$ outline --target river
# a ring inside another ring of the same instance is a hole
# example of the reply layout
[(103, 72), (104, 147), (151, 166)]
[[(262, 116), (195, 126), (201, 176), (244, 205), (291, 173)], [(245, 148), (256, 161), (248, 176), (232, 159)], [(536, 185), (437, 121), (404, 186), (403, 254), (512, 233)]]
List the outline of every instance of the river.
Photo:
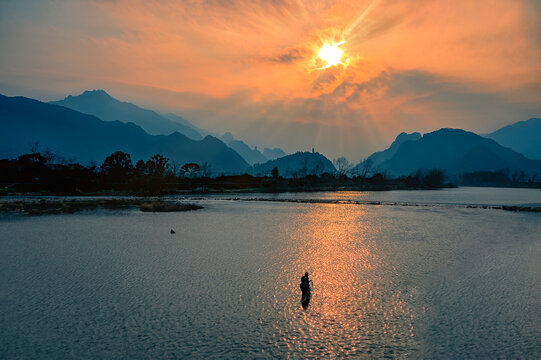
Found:
[[(143, 213), (136, 210), (98, 210), (72, 214), (40, 216), (0, 215), (0, 358), (7, 358), (330, 358), (343, 357), (372, 358), (540, 358), (541, 352), (541, 214), (466, 207), (470, 205), (518, 205), (541, 206), (541, 190), (511, 189), (461, 188), (432, 191), (351, 192), (206, 196), (191, 199), (205, 206), (203, 210), (180, 213)], [(301, 307), (300, 277), (308, 270), (314, 283), (314, 293), (308, 308)], [(380, 202), (384, 205), (346, 204), (343, 200)]]

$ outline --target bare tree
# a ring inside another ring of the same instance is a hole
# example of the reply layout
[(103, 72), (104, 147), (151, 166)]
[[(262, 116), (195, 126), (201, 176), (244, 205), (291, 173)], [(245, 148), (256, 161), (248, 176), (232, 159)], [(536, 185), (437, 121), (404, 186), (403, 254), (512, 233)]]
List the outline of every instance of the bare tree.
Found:
[(511, 175), (512, 182), (514, 183), (518, 182), (519, 173), (518, 170), (514, 170), (512, 174)]
[(300, 177), (306, 177), (308, 172), (308, 163), (307, 159), (304, 159), (302, 163), (301, 168), (299, 170)]
[(211, 166), (208, 162), (204, 162), (200, 167), (200, 176), (203, 177), (209, 177), (211, 173)]
[(348, 161), (345, 157), (340, 157), (338, 158), (333, 160), (333, 164), (334, 164), (340, 176), (348, 174), (352, 169), (354, 165)]
[(358, 175), (363, 178), (366, 178), (373, 170), (373, 160), (371, 159), (365, 158), (357, 167), (358, 171)]
[(169, 162), (169, 171), (168, 171), (170, 175), (177, 176), (178, 171), (179, 172), (180, 165), (177, 160), (173, 160)]
[(34, 141), (36, 142), (30, 142), (28, 143), (30, 150), (31, 154), (35, 154), (39, 152), (40, 145), (39, 141)]
[[(49, 163), (52, 163), (56, 161), (60, 158), (60, 155), (59, 154), (54, 152), (48, 147), (47, 147), (43, 150), (43, 154), (42, 155), (46, 158)], [(72, 163), (75, 163), (76, 161), (76, 157), (75, 159), (74, 157), (70, 159)]]

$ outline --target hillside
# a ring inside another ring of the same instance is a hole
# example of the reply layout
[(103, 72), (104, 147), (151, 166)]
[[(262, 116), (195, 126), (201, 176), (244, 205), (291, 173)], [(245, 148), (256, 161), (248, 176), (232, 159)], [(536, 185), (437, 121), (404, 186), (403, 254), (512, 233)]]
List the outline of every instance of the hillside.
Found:
[(156, 136), (150, 135), (137, 125), (118, 121), (103, 121), (93, 115), (89, 115), (57, 105), (49, 104), (22, 97), (7, 97), (0, 94), (0, 125), (2, 129), (0, 137), (0, 158), (11, 158), (29, 152), (29, 143), (39, 142), (42, 148), (48, 147), (55, 152), (68, 159), (73, 158), (80, 162), (94, 161), (101, 163), (105, 157), (115, 151), (120, 150), (131, 154), (132, 159), (147, 159), (156, 154), (161, 154), (180, 164), (195, 162), (201, 164), (205, 162), (210, 163), (212, 173), (241, 173), (249, 166), (241, 156), (214, 137), (208, 136), (199, 141), (193, 140), (179, 133), (174, 133), (167, 136), (162, 135)]
[(289, 177), (302, 177), (309, 174), (315, 174), (319, 175), (325, 173), (335, 174), (336, 170), (331, 161), (321, 154), (316, 152), (315, 153), (307, 152), (298, 152), (294, 154), (285, 156), (275, 160), (271, 160), (263, 164), (257, 164), (253, 166), (252, 173), (257, 176), (262, 176), (269, 175), (271, 171), (275, 167), (277, 167), (280, 176)]
[(439, 168), (450, 174), (456, 174), (473, 171), (492, 171), (504, 169), (523, 171), (530, 173), (541, 172), (541, 162), (528, 159), (522, 155), (508, 148), (502, 146), (493, 140), (485, 138), (473, 133), (458, 129), (441, 129), (434, 132), (425, 134), (422, 138), (414, 141), (406, 141), (399, 146), (392, 158), (381, 163), (380, 169), (388, 172), (392, 175), (407, 175), (419, 169)]
[[(366, 161), (370, 162), (370, 167), (373, 169), (377, 169), (383, 162), (392, 158), (396, 153), (401, 144), (407, 141), (413, 141), (417, 140), (421, 138), (421, 133), (416, 132), (409, 134), (403, 132), (398, 135), (390, 146), (390, 147), (382, 151), (375, 152), (366, 159)], [(355, 174), (362, 173), (364, 165), (362, 161), (354, 167), (351, 172)]]
[(240, 140), (234, 140), (226, 144), (240, 155), (251, 165), (262, 163), (264, 163), (269, 160), (260, 153), (256, 148), (254, 149), (250, 148), (247, 144)]
[(520, 153), (530, 159), (541, 160), (541, 118), (532, 118), (525, 121), (521, 121), (504, 127), (489, 134), (484, 135), (485, 137), (490, 138), (502, 145), (510, 148)]
[(285, 156), (287, 155), (282, 149), (278, 148), (264, 148), (263, 152), (263, 156), (270, 160), (274, 160)]
[(95, 90), (91, 91), (86, 91), (80, 95), (76, 96), (69, 95), (65, 99), (57, 101), (50, 102), (51, 104), (63, 106), (83, 113), (93, 115), (105, 121), (120, 121), (126, 123), (131, 122), (141, 127), (148, 133), (152, 135), (167, 135), (178, 132), (194, 140), (200, 140), (202, 137), (199, 133), (193, 126), (189, 126), (187, 121), (181, 118), (181, 122), (174, 121), (158, 114), (153, 111), (141, 108), (129, 102), (122, 102), (111, 96), (103, 90)]

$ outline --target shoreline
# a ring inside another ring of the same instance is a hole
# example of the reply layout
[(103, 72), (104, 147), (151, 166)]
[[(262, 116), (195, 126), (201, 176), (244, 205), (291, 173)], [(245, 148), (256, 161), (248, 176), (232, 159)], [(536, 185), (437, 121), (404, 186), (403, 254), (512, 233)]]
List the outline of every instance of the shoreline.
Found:
[[(96, 198), (80, 199), (84, 196), (63, 196), (59, 198), (40, 198), (36, 194), (33, 198), (23, 199), (0, 199), (0, 214), (12, 213), (30, 215), (69, 214), (100, 209), (117, 210), (138, 209), (143, 212), (181, 212), (202, 209), (203, 206), (190, 202), (196, 200), (203, 200), (195, 198), (170, 200), (160, 199), (156, 197), (142, 197), (120, 196), (115, 198), (113, 194), (107, 198)], [(430, 208), (447, 207), (470, 209), (500, 210), (514, 212), (541, 213), (541, 206), (488, 204), (419, 203), (415, 202), (373, 201), (347, 200), (309, 199), (252, 197), (253, 198), (237, 197), (224, 197), (222, 198), (209, 198), (205, 200), (228, 201), (265, 202), (311, 204), (327, 204), (373, 206), (418, 207)]]
[(68, 199), (64, 198), (60, 199), (26, 199), (2, 200), (0, 197), (0, 214), (5, 213), (11, 213), (29, 215), (41, 215), (70, 214), (90, 210), (104, 209), (111, 210), (124, 210), (137, 208), (143, 212), (180, 212), (197, 210), (203, 208), (202, 206), (192, 203), (173, 201), (153, 200), (146, 198), (124, 199)]

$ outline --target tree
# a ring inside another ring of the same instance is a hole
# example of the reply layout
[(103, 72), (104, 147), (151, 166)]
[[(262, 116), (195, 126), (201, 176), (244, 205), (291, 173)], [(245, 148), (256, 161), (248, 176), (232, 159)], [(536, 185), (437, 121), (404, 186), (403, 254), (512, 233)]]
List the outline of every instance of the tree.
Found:
[(198, 164), (196, 163), (186, 163), (180, 168), (185, 172), (186, 176), (194, 176), (199, 172), (200, 168)]
[(375, 184), (380, 185), (384, 184), (385, 182), (385, 178), (383, 174), (381, 173), (377, 173), (372, 176), (370, 181)]
[(103, 163), (101, 167), (102, 172), (112, 177), (119, 178), (128, 176), (132, 172), (133, 168), (130, 155), (121, 151), (117, 151), (106, 158)]
[(350, 172), (353, 167), (353, 164), (348, 161), (345, 157), (340, 157), (334, 160), (333, 161), (333, 165), (334, 164), (338, 172), (339, 176), (345, 175)]
[(29, 142), (28, 144), (30, 149), (30, 153), (33, 154), (35, 154), (39, 152), (40, 145), (39, 141), (34, 141), (36, 142)]
[(313, 167), (310, 174), (317, 175), (321, 174), (324, 168), (323, 164), (321, 160), (318, 160), (314, 162)]
[(308, 170), (308, 163), (307, 159), (304, 159), (301, 166), (298, 171), (299, 175), (303, 178), (307, 176)]
[(178, 162), (174, 160), (172, 161), (170, 161), (169, 164), (168, 168), (169, 170), (168, 175), (177, 176), (177, 175), (179, 172), (180, 166)]
[(142, 176), (147, 175), (147, 168), (146, 163), (142, 160), (138, 160), (135, 167), (135, 174), (138, 176)]
[(425, 177), (425, 182), (427, 187), (432, 188), (437, 188), (442, 186), (445, 178), (444, 172), (442, 170), (438, 169), (432, 169)]
[(200, 167), (200, 176), (203, 177), (209, 177), (211, 173), (211, 166), (208, 162), (204, 162)]
[(161, 155), (157, 154), (147, 161), (146, 165), (147, 173), (152, 176), (155, 177), (163, 177), (168, 167), (168, 165), (169, 159)]
[[(50, 164), (54, 162), (55, 159), (60, 159), (60, 157), (56, 154), (48, 147), (44, 149), (39, 149), (41, 148), (39, 140), (34, 142), (29, 142), (30, 154), (33, 155), (38, 154), (46, 160), (45, 162)], [(72, 161), (75, 162), (75, 160)]]
[(357, 167), (357, 172), (360, 177), (365, 178), (373, 171), (373, 160), (367, 158), (360, 162), (360, 163)]
[(278, 179), (279, 175), (278, 167), (276, 165), (271, 171), (271, 175), (273, 179)]

